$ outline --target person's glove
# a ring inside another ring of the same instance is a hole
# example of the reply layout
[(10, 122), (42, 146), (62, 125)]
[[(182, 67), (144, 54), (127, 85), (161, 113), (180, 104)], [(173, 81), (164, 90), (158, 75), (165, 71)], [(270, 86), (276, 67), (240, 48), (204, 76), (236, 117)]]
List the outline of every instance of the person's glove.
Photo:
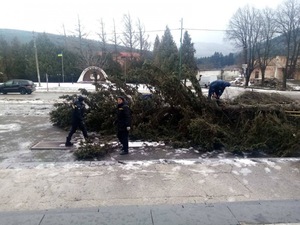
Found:
[(128, 130), (126, 131), (130, 131), (130, 127), (125, 128)]

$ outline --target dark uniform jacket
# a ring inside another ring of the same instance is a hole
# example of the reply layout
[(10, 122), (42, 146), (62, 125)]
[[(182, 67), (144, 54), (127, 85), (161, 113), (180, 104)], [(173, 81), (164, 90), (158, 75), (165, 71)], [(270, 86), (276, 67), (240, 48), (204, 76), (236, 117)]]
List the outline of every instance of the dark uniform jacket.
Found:
[(75, 101), (73, 105), (72, 106), (73, 110), (72, 115), (72, 123), (74, 124), (83, 122), (85, 111), (86, 111), (84, 103), (81, 101), (77, 101), (79, 100)]
[(214, 92), (217, 96), (218, 97), (220, 97), (223, 93), (225, 89), (225, 88), (230, 86), (230, 83), (222, 80), (215, 80), (217, 81), (213, 81), (210, 85), (209, 90), (208, 97), (211, 97)]
[(125, 131), (127, 127), (131, 127), (131, 111), (129, 107), (126, 103), (121, 103), (123, 104), (118, 104), (117, 111), (117, 118), (116, 122), (118, 131)]

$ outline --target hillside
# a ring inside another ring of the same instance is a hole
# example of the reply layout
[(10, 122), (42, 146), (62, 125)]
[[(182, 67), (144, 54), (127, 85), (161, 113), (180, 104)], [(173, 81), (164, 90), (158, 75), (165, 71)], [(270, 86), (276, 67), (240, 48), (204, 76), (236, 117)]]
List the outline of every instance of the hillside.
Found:
[(230, 53), (234, 53), (238, 51), (238, 49), (234, 49), (234, 47), (227, 43), (221, 44), (221, 43), (203, 42), (195, 42), (194, 45), (195, 51), (196, 49), (195, 57), (199, 58), (203, 57), (207, 57), (211, 56), (216, 52), (222, 53), (223, 55), (227, 55)]
[[(195, 42), (194, 45), (196, 51), (195, 56), (196, 57), (207, 57), (212, 55), (216, 52), (220, 52), (224, 55), (226, 55), (232, 52), (234, 52), (234, 50), (232, 46), (228, 44), (213, 43), (201, 42)], [(16, 37), (17, 37), (19, 41), (23, 44), (27, 43), (33, 40), (33, 32), (29, 31), (18, 30), (8, 29), (0, 29), (0, 37), (1, 37), (8, 42), (10, 42)], [(51, 42), (58, 46), (62, 46), (64, 43), (64, 36), (54, 34), (46, 33), (47, 37), (49, 38)], [(92, 47), (98, 49), (101, 43), (98, 41), (87, 39), (87, 43), (92, 46)], [(67, 38), (68, 42), (72, 44), (72, 43), (76, 44), (77, 39), (73, 36), (67, 36)], [(118, 46), (118, 47), (120, 51), (124, 51), (127, 49), (123, 46)], [(113, 45), (109, 44), (108, 45), (109, 50), (113, 50)], [(36, 36), (43, 33), (40, 33), (36, 32), (35, 34)]]
[[(63, 46), (65, 41), (64, 36), (62, 35), (56, 35), (56, 34), (33, 32), (20, 30), (6, 29), (0, 29), (0, 37), (2, 38), (9, 43), (15, 38), (16, 38), (23, 44), (28, 43), (33, 40), (33, 35), (37, 36), (42, 34), (46, 34), (50, 41), (56, 45), (59, 46)], [(95, 49), (99, 49), (101, 42), (93, 40), (88, 39), (84, 39), (85, 43), (84, 44), (89, 46)], [(78, 40), (75, 36), (67, 36), (67, 40), (68, 42), (71, 46), (75, 46), (77, 44)], [(118, 46), (119, 51), (125, 51), (126, 47), (122, 46)], [(113, 50), (113, 45), (109, 44), (108, 43), (108, 48), (109, 50)]]

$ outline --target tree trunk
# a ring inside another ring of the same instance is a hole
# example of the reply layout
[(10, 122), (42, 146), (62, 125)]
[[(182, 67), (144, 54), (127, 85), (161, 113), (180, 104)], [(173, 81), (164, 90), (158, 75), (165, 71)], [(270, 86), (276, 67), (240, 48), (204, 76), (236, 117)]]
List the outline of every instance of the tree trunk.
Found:
[(270, 104), (264, 105), (266, 104), (248, 105), (243, 104), (235, 105), (222, 105), (215, 104), (218, 111), (222, 110), (223, 111), (241, 112), (246, 111), (251, 111), (256, 112), (254, 111), (271, 112), (276, 112), (295, 111), (300, 111), (300, 104), (298, 103), (292, 103), (290, 104)]
[(262, 66), (261, 67), (262, 78), (261, 81), (261, 85), (264, 86), (265, 77), (265, 73), (266, 67)]

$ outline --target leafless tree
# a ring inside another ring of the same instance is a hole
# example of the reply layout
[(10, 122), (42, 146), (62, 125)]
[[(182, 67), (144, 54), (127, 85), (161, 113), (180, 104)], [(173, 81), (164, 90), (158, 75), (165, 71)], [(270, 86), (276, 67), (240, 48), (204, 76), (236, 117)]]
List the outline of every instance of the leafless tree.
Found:
[(112, 42), (114, 46), (114, 50), (113, 54), (115, 55), (115, 60), (117, 60), (118, 48), (119, 44), (120, 46), (119, 37), (116, 29), (115, 20), (113, 20), (113, 36), (110, 40), (110, 42)]
[(100, 33), (97, 33), (100, 39), (100, 41), (102, 53), (106, 53), (107, 51), (107, 35), (105, 31), (105, 25), (103, 21), (103, 19), (101, 19), (100, 22)]
[(62, 29), (63, 33), (62, 34), (64, 42), (64, 48), (68, 48), (68, 44), (67, 46), (68, 42), (67, 39), (67, 35), (66, 31), (65, 26), (66, 25), (62, 24)]
[(277, 8), (276, 21), (280, 32), (284, 37), (286, 62), (285, 67), (283, 73), (283, 89), (286, 90), (286, 82), (288, 78), (292, 78), (297, 67), (297, 61), (299, 57), (300, 51), (300, 4), (299, 0), (287, 0)]
[(239, 8), (235, 14), (232, 17), (229, 22), (228, 31), (227, 29), (226, 35), (229, 40), (233, 41), (235, 45), (243, 50), (244, 56), (244, 62), (247, 66), (245, 77), (246, 79), (245, 86), (248, 86), (250, 75), (254, 69), (257, 64), (256, 55), (256, 50), (257, 48), (259, 35), (261, 31), (262, 23), (258, 18), (260, 18), (260, 14), (258, 10), (253, 7), (250, 8), (248, 5), (243, 8)]
[(134, 29), (133, 22), (129, 13), (123, 16), (124, 28), (122, 42), (125, 47), (129, 48), (129, 49), (131, 56), (131, 60), (133, 59), (133, 55), (134, 49), (137, 45), (137, 40), (136, 42), (135, 35), (136, 33)]
[(75, 36), (78, 38), (79, 42), (79, 49), (81, 52), (82, 54), (83, 48), (83, 40), (88, 37), (88, 34), (84, 32), (84, 28), (82, 24), (81, 25), (81, 21), (79, 15), (77, 17), (77, 24), (75, 28)]
[(89, 66), (97, 65), (99, 64), (98, 62), (99, 56), (98, 58), (97, 52), (93, 47), (89, 45), (87, 39), (88, 35), (89, 34), (85, 32), (80, 19), (78, 15), (77, 27), (76, 25), (75, 32), (75, 36), (77, 37), (79, 45), (77, 48), (80, 54), (80, 58), (81, 66), (80, 64), (81, 69), (85, 68)]
[(261, 11), (259, 19), (261, 24), (262, 24), (262, 28), (260, 31), (259, 40), (258, 38), (259, 43), (257, 46), (257, 58), (259, 66), (261, 71), (262, 77), (261, 84), (263, 85), (264, 84), (265, 76), (265, 72), (267, 67), (274, 57), (274, 55), (271, 55), (271, 50), (274, 48), (275, 42), (273, 39), (276, 35), (276, 26), (274, 14), (275, 16), (275, 14), (273, 10), (269, 8), (266, 8)]
[(105, 25), (103, 19), (101, 19), (100, 22), (100, 33), (98, 33), (99, 39), (100, 37), (101, 53), (98, 57), (99, 57), (98, 65), (102, 68), (104, 68), (106, 66), (107, 62), (107, 58), (109, 53), (108, 44), (107, 35), (105, 29)]
[(135, 36), (137, 42), (139, 46), (140, 55), (143, 55), (145, 51), (149, 50), (150, 48), (150, 43), (148, 41), (149, 35), (146, 35), (145, 28), (143, 24), (141, 22), (139, 18), (136, 25), (138, 31)]

